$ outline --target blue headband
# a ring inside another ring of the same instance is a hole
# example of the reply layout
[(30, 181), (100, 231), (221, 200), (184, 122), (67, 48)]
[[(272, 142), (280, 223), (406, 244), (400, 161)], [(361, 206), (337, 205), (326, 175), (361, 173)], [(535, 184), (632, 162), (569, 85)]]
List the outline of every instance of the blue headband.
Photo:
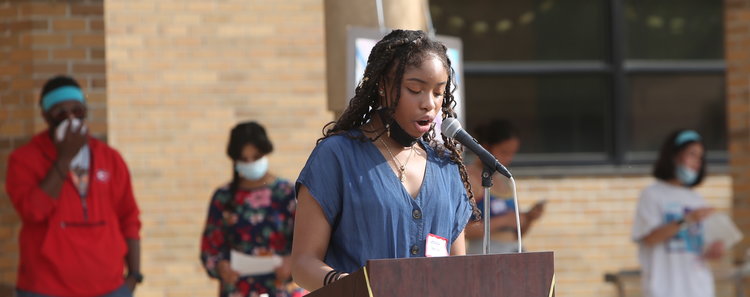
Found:
[(675, 140), (675, 144), (676, 146), (680, 146), (686, 143), (696, 141), (701, 141), (701, 139), (700, 135), (696, 132), (692, 130), (684, 130), (678, 134)]
[(53, 106), (58, 103), (71, 100), (78, 101), (82, 103), (85, 103), (83, 94), (80, 88), (73, 86), (64, 86), (56, 89), (48, 93), (43, 97), (42, 102), (42, 107), (45, 112), (49, 110)]

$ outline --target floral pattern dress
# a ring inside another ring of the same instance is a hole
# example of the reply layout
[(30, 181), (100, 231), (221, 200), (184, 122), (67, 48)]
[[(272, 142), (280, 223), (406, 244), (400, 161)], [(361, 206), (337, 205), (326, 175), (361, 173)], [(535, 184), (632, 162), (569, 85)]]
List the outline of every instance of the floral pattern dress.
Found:
[[(266, 256), (274, 254), (284, 256), (291, 254), (291, 242), (296, 204), (293, 186), (288, 181), (277, 178), (274, 182), (266, 186), (250, 189), (238, 189), (233, 196), (228, 186), (217, 189), (211, 200), (201, 244), (201, 258), (205, 269), (210, 276), (218, 279), (217, 263), (222, 260), (230, 260), (230, 249), (254, 256)], [(301, 296), (301, 290), (289, 289), (295, 287), (284, 281), (277, 281), (274, 273), (261, 275), (240, 276), (235, 284), (220, 284), (220, 297), (257, 297), (264, 293), (271, 297)]]

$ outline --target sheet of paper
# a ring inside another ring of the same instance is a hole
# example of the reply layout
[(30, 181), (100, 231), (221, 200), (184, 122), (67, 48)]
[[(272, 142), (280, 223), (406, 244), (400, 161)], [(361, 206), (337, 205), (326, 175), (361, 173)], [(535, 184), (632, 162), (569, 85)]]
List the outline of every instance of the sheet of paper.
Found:
[(704, 238), (705, 246), (708, 246), (712, 243), (718, 240), (723, 242), (725, 249), (730, 249), (735, 244), (741, 240), (743, 236), (741, 232), (727, 215), (722, 213), (715, 213), (707, 217), (703, 222)]
[(241, 276), (273, 273), (276, 268), (282, 264), (282, 259), (279, 255), (265, 256), (252, 256), (231, 249), (230, 261), (230, 265), (232, 269), (238, 272)]

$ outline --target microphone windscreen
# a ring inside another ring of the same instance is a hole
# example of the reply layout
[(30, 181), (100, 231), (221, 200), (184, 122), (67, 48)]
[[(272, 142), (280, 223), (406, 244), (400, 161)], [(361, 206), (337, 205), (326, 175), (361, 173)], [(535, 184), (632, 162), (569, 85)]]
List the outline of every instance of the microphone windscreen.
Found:
[(441, 130), (442, 132), (446, 137), (453, 138), (455, 137), (456, 133), (462, 129), (461, 123), (456, 119), (451, 117), (449, 117), (444, 119), (441, 125)]

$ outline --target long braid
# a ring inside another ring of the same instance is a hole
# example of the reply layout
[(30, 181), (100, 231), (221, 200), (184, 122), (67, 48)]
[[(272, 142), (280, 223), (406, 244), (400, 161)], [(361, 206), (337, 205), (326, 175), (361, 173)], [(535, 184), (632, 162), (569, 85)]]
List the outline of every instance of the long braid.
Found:
[[(478, 208), (474, 195), (472, 187), (469, 179), (467, 170), (463, 160), (462, 148), (459, 149), (458, 143), (455, 139), (446, 137), (445, 135), (441, 133), (441, 137), (443, 141), (443, 147), (449, 151), (451, 160), (458, 165), (461, 178), (472, 208), (472, 220), (477, 221), (481, 220), (482, 213)], [(456, 114), (454, 110), (456, 103), (452, 93), (455, 89), (455, 81), (453, 81), (455, 74), (451, 65), (451, 62), (446, 55), (445, 60), (446, 66), (449, 70), (449, 74), (445, 91), (443, 95), (444, 97), (443, 103), (441, 108), (443, 120), (449, 117), (456, 117)], [(425, 140), (430, 140), (435, 137), (435, 132), (433, 128), (429, 135), (424, 136)]]
[[(454, 73), (447, 55), (447, 49), (442, 43), (432, 40), (423, 31), (399, 30), (393, 30), (374, 46), (369, 56), (363, 78), (355, 90), (355, 94), (342, 114), (338, 119), (325, 125), (323, 129), (323, 137), (318, 139), (317, 143), (330, 136), (340, 134), (356, 128), (360, 129), (371, 120), (373, 113), (384, 107), (386, 110), (384, 122), (393, 122), (392, 116), (400, 98), (400, 91), (395, 92), (395, 97), (387, 106), (381, 106), (379, 98), (378, 89), (382, 87), (388, 90), (400, 90), (406, 66), (419, 66), (426, 56), (433, 54), (437, 55), (443, 63), (448, 72), (447, 84), (443, 94), (443, 100), (441, 108), (443, 118), (456, 116), (454, 109), (456, 103), (452, 93), (455, 89)], [(421, 138), (437, 151), (450, 153), (450, 160), (458, 165), (461, 178), (472, 208), (472, 216), (474, 220), (479, 220), (481, 214), (477, 207), (466, 169), (463, 163), (462, 150), (455, 140), (442, 136), (443, 143), (439, 144), (435, 139), (436, 133), (434, 127)], [(356, 138), (362, 141), (375, 141), (387, 131), (383, 129), (379, 131), (365, 131), (377, 134), (373, 140), (362, 134)], [(387, 82), (393, 82), (394, 86), (380, 86)], [(393, 78), (387, 77), (393, 70)]]
[[(224, 205), (224, 212), (236, 213), (238, 205), (237, 205), (235, 197), (239, 189), (240, 178), (238, 172), (232, 168), (233, 175), (232, 180), (229, 185), (229, 195), (228, 200)], [(237, 242), (236, 235), (228, 230), (228, 226), (222, 224), (222, 231), (225, 237), (229, 243), (229, 247), (233, 246)], [(223, 212), (221, 217), (224, 217)]]

